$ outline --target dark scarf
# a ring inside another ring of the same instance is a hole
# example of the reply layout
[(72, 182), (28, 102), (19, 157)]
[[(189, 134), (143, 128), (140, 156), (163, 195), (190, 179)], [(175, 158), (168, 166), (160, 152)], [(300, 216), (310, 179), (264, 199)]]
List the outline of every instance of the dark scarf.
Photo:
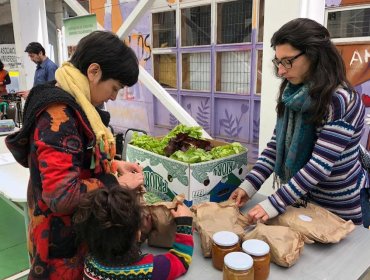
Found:
[(315, 126), (307, 122), (309, 115), (309, 110), (312, 104), (311, 99), (308, 93), (309, 89), (307, 85), (293, 85), (288, 83), (282, 95), (282, 101), (284, 104), (284, 115), (278, 118), (276, 126), (276, 161), (274, 171), (282, 183), (285, 183), (301, 169), (308, 161), (311, 158), (314, 145), (316, 139)]

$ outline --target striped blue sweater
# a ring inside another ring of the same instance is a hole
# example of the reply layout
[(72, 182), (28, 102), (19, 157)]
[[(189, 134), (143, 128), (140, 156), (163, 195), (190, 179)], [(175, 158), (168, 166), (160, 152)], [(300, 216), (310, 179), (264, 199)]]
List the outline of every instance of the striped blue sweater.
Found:
[[(325, 122), (317, 130), (317, 138), (311, 158), (287, 183), (283, 185), (273, 194), (260, 204), (271, 218), (283, 213), (288, 205), (292, 204), (303, 195), (309, 192), (313, 202), (325, 208), (346, 220), (351, 220), (357, 224), (362, 224), (362, 216), (360, 202), (360, 189), (368, 186), (368, 180), (359, 160), (359, 143), (364, 123), (364, 116), (365, 110), (359, 95), (354, 93), (350, 94), (344, 88), (338, 88), (332, 99)], [(261, 154), (257, 162), (240, 187), (244, 189), (250, 198), (256, 193), (264, 182), (273, 172), (276, 156), (276, 136), (274, 131), (273, 135), (265, 150)]]

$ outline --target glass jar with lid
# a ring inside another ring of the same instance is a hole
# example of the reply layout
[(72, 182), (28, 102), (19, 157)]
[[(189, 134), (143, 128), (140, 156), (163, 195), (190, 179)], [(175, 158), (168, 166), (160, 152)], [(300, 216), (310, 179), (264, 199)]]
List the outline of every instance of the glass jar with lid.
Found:
[(245, 253), (241, 252), (233, 252), (226, 255), (224, 259), (223, 280), (254, 280), (254, 272), (253, 261), (252, 257)]
[(254, 264), (254, 280), (264, 280), (268, 278), (270, 271), (270, 249), (269, 245), (265, 242), (261, 240), (255, 239), (250, 239), (242, 242), (242, 248), (244, 252), (248, 254), (253, 258)]
[(236, 252), (241, 250), (239, 240), (239, 238), (235, 233), (227, 231), (219, 231), (214, 234), (212, 238), (213, 238), (212, 249), (212, 261), (213, 265), (216, 269), (221, 270), (223, 269), (224, 259), (225, 255), (231, 252)]

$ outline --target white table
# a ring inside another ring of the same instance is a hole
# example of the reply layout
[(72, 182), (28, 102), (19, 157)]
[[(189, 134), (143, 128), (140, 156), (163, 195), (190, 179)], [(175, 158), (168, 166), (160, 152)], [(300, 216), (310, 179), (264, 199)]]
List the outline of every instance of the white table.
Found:
[[(271, 264), (269, 280), (347, 280), (362, 279), (370, 270), (370, 230), (366, 229), (362, 226), (356, 226), (355, 230), (346, 238), (337, 244), (305, 244), (303, 252), (295, 265), (289, 268), (286, 268)], [(222, 272), (213, 268), (211, 259), (202, 257), (200, 245), (200, 239), (198, 233), (194, 232), (194, 237), (195, 245), (192, 263), (187, 273), (181, 279), (198, 280), (196, 279), (209, 280), (222, 280)], [(256, 194), (250, 203), (242, 211), (246, 211), (253, 206), (265, 198), (265, 196)], [(144, 247), (143, 252), (151, 252), (156, 254), (166, 252), (162, 249)]]
[[(29, 175), (29, 169), (25, 168), (16, 162), (4, 165), (0, 165), (0, 197), (15, 209), (23, 215), (25, 219), (26, 228), (27, 230), (28, 224), (27, 194), (27, 190)], [(10, 153), (5, 144), (5, 136), (0, 136), (0, 154)]]
[[(370, 270), (370, 230), (366, 229), (361, 226), (357, 226), (356, 228), (348, 237), (337, 244), (306, 244), (303, 253), (295, 265), (290, 268), (283, 268), (271, 263), (270, 280), (293, 280), (297, 279), (302, 280), (345, 280), (360, 279)], [(0, 193), (4, 199), (13, 204), (21, 205), (23, 209), (18, 209), (21, 213), (25, 215), (25, 221), (28, 225), (28, 219), (26, 203), (26, 197), (29, 174), (29, 170), (16, 163), (0, 166)], [(222, 272), (214, 269), (210, 258), (204, 258), (201, 252), (199, 235), (195, 232), (194, 235), (195, 245), (192, 263), (187, 274), (179, 279), (184, 279), (195, 280), (199, 279), (206, 280), (217, 280), (222, 279)], [(266, 197), (256, 194), (251, 202), (241, 211), (246, 211), (254, 205)], [(165, 252), (166, 250), (155, 248), (143, 247), (144, 253), (149, 251), (156, 254)], [(5, 137), (0, 137), (0, 153), (4, 153), (8, 152), (4, 142)]]

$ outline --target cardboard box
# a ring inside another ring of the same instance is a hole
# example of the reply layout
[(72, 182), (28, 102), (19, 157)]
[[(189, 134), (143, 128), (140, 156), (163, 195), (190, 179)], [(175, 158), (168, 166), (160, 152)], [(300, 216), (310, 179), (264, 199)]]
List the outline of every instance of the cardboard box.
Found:
[[(247, 150), (242, 153), (215, 160), (208, 161), (200, 163), (189, 164), (168, 158), (137, 147), (130, 144), (127, 145), (127, 160), (131, 162), (137, 162), (142, 166), (144, 171), (145, 185), (147, 190), (156, 194), (166, 201), (171, 201), (178, 194), (185, 194), (185, 203), (189, 206), (193, 205), (206, 201), (220, 202), (228, 199), (233, 190), (237, 188), (245, 177), (247, 173)], [(213, 147), (228, 144), (220, 141), (210, 140)]]

